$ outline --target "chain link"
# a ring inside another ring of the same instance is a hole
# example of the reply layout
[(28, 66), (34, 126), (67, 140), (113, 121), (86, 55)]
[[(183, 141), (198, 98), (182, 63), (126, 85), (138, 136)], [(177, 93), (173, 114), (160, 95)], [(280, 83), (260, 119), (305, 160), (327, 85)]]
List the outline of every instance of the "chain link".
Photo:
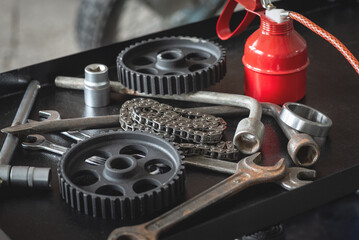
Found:
[(125, 102), (122, 106), (120, 112), (120, 126), (126, 131), (132, 131), (137, 130), (149, 132), (162, 136), (174, 142), (183, 152), (185, 156), (203, 155), (208, 157), (229, 160), (237, 160), (239, 153), (232, 141), (221, 141), (223, 131), (226, 129), (226, 123), (223, 119), (209, 115), (170, 106), (170, 105), (160, 103), (151, 99), (136, 98)]

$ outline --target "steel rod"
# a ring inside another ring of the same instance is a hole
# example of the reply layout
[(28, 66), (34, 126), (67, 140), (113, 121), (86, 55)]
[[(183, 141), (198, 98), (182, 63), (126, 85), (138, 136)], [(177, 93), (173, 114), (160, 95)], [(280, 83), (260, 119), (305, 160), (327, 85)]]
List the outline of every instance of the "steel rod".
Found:
[[(27, 120), (30, 113), (35, 100), (39, 89), (40, 89), (40, 85), (38, 81), (35, 80), (30, 82), (23, 97), (19, 107), (17, 111), (11, 126), (15, 126), (20, 124), (24, 124)], [(4, 165), (9, 164), (16, 148), (18, 143), (18, 137), (11, 134), (7, 134), (7, 136), (2, 147), (0, 154), (0, 165)]]

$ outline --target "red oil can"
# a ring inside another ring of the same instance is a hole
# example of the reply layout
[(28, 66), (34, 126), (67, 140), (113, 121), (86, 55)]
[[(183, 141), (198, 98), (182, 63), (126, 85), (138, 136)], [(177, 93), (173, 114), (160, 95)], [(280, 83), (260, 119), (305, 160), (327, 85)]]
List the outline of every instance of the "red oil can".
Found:
[[(306, 77), (306, 69), (309, 63), (307, 55), (307, 48), (305, 40), (294, 30), (292, 20), (288, 19), (280, 23), (278, 23), (266, 16), (264, 8), (261, 5), (259, 0), (229, 0), (218, 21), (217, 26), (217, 32), (219, 37), (223, 40), (227, 39), (234, 35), (238, 35), (248, 26), (255, 16), (259, 16), (261, 20), (260, 28), (251, 35), (246, 41), (244, 53), (242, 60), (245, 67), (245, 94), (255, 98), (259, 101), (280, 104), (287, 102), (297, 101), (304, 97), (305, 93)], [(246, 7), (247, 14), (242, 22), (233, 33), (229, 28), (229, 22), (236, 4), (240, 3)]]

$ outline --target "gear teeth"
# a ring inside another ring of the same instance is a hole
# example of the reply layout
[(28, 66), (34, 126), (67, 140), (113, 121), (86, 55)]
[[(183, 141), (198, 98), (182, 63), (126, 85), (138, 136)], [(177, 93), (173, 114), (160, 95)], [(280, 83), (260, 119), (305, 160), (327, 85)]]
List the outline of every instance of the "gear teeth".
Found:
[[(175, 176), (165, 185), (155, 189), (151, 192), (146, 192), (133, 197), (128, 197), (124, 196), (118, 197), (94, 194), (83, 191), (66, 180), (63, 174), (64, 167), (61, 163), (65, 158), (59, 162), (57, 171), (58, 175), (60, 194), (67, 204), (78, 211), (94, 217), (124, 221), (130, 221), (147, 217), (160, 212), (178, 202), (185, 189), (185, 179), (183, 157), (182, 153), (176, 150), (179, 156), (180, 164)], [(123, 131), (112, 130), (108, 133), (95, 136), (98, 137), (116, 133), (123, 133)], [(64, 154), (64, 158), (71, 149), (79, 144), (75, 144)], [(175, 149), (173, 143), (163, 138), (164, 139)], [(83, 141), (82, 144), (83, 144), (95, 137)], [(136, 134), (144, 134), (141, 132), (136, 130)]]
[[(199, 91), (217, 83), (226, 75), (226, 52), (224, 48), (217, 43), (207, 40), (196, 38), (196, 41), (203, 42), (217, 48), (220, 55), (216, 60), (216, 61), (206, 68), (188, 73), (176, 75), (151, 74), (139, 72), (131, 68), (124, 63), (125, 54), (141, 46), (152, 43), (154, 41), (168, 40), (181, 41), (179, 40), (187, 41), (194, 38), (178, 36), (180, 37), (169, 37), (150, 39), (136, 43), (124, 49), (119, 55), (117, 59), (118, 78), (121, 83), (128, 88), (142, 93), (158, 95), (168, 95), (188, 93)], [(175, 66), (172, 71), (176, 71)]]
[[(174, 203), (176, 203), (185, 189), (185, 183), (184, 172), (181, 170), (175, 178), (167, 185), (155, 191), (153, 195), (145, 194), (140, 197), (121, 199), (110, 197), (93, 197), (78, 191), (71, 186), (59, 175), (61, 192), (61, 195), (65, 202), (78, 211), (94, 217), (98, 217), (106, 219), (121, 220), (125, 221), (128, 220), (133, 220), (153, 215), (153, 214), (169, 207)], [(181, 169), (183, 169), (182, 165)]]

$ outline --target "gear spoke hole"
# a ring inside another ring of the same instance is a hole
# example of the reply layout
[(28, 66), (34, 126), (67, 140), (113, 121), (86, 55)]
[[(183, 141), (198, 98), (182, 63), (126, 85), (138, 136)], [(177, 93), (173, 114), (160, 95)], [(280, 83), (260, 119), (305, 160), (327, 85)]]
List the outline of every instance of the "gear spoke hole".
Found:
[(152, 57), (146, 56), (143, 56), (139, 57), (133, 60), (133, 65), (142, 66), (151, 64), (155, 62), (155, 61)]
[(149, 161), (145, 164), (145, 168), (148, 173), (152, 175), (156, 175), (163, 174), (169, 172), (173, 168), (171, 162), (168, 161), (163, 159), (154, 159)]
[(89, 156), (85, 158), (85, 162), (91, 165), (100, 166), (98, 165), (103, 165), (107, 160), (107, 159), (111, 157), (111, 154), (108, 152), (97, 150), (91, 152), (89, 152), (91, 153), (87, 155)]
[(124, 154), (129, 155), (133, 157), (138, 160), (139, 159), (143, 158), (147, 155), (148, 151), (144, 146), (140, 145), (128, 145), (120, 150), (120, 154)]
[(186, 57), (187, 60), (194, 61), (202, 61), (210, 58), (210, 54), (205, 52), (195, 52), (188, 54)]
[(193, 66), (192, 64), (189, 68), (189, 71), (193, 72), (196, 71), (206, 68), (210, 66), (209, 64), (194, 64)]
[(88, 170), (83, 170), (75, 173), (71, 178), (71, 180), (75, 185), (80, 186), (89, 186), (95, 184), (99, 179), (96, 173), (92, 171)]
[(173, 60), (178, 59), (182, 57), (181, 51), (179, 50), (166, 50), (168, 51), (163, 51), (159, 54), (159, 58), (165, 60)]
[(109, 196), (124, 196), (123, 191), (120, 187), (113, 185), (105, 185), (100, 187), (94, 192), (97, 194), (99, 194)]
[(151, 190), (156, 188), (161, 185), (159, 182), (153, 179), (144, 179), (137, 181), (133, 186), (133, 188), (134, 192), (139, 193), (143, 193)]
[(171, 48), (167, 49), (164, 49), (158, 52), (157, 57), (162, 60), (172, 60), (177, 59), (182, 57), (182, 50), (177, 48)]

